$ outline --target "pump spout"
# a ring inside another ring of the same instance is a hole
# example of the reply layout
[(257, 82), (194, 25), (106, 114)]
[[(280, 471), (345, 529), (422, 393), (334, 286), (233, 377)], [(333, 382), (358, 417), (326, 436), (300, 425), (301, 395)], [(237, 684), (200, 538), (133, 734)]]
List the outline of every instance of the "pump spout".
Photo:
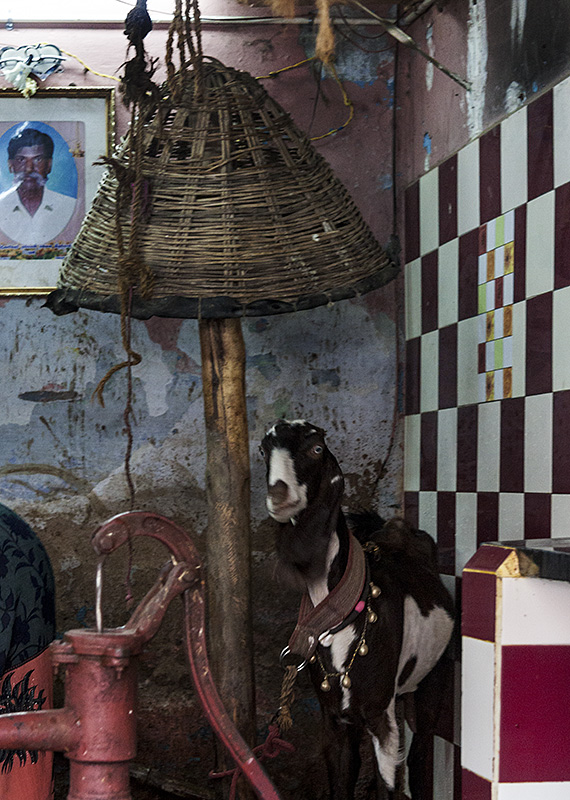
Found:
[(58, 709), (10, 713), (0, 716), (0, 749), (45, 750), (68, 752), (77, 747), (81, 733), (81, 724), (78, 716), (72, 709)]

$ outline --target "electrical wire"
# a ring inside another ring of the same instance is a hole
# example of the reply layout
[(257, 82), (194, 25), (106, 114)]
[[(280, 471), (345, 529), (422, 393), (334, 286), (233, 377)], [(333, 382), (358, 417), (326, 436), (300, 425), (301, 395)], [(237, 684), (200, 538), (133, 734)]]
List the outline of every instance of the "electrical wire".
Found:
[[(349, 109), (348, 117), (343, 124), (319, 136), (310, 137), (310, 141), (315, 141), (320, 140), (339, 132), (348, 126), (354, 117), (354, 106), (338, 76), (336, 69), (333, 64), (330, 65), (334, 80), (338, 85), (341, 91), (344, 106)], [(277, 77), (280, 73), (288, 71), (318, 60), (315, 56), (314, 56), (270, 72), (266, 75), (261, 76), (257, 76), (257, 80), (271, 79)], [(74, 59), (87, 71), (97, 76), (118, 82), (120, 82), (120, 78), (95, 70), (88, 65), (85, 61), (73, 53), (61, 49), (62, 53), (69, 57)]]
[[(347, 127), (354, 117), (354, 106), (343, 85), (338, 76), (337, 70), (332, 62), (329, 66), (335, 81), (340, 88), (344, 106), (349, 109), (348, 117), (343, 124), (321, 135), (310, 137), (310, 141), (318, 141), (337, 133)], [(258, 76), (257, 80), (267, 79), (276, 77), (281, 73), (318, 60), (315, 55), (314, 56), (291, 65), (273, 71), (264, 76)]]
[[(378, 49), (373, 49), (362, 44), (356, 39), (367, 40), (374, 40), (386, 38), (385, 31), (377, 35), (367, 35), (360, 30), (360, 23), (355, 21), (349, 17), (345, 16), (339, 7), (337, 7), (338, 15), (332, 18), (332, 22), (335, 33), (337, 33), (354, 47), (365, 53), (374, 54), (379, 54), (394, 50), (395, 43), (390, 43), (386, 46)], [(339, 23), (339, 18), (344, 24), (344, 29)], [(347, 32), (350, 31), (350, 36)]]
[(332, 62), (330, 66), (333, 76), (341, 91), (344, 105), (349, 108), (349, 113), (348, 117), (344, 123), (336, 128), (331, 130), (324, 134), (317, 136), (310, 137), (311, 141), (318, 141), (337, 133), (346, 128), (354, 118), (354, 106), (338, 76), (336, 69)]
[(291, 65), (269, 72), (267, 75), (260, 76), (256, 76), (256, 80), (260, 80), (274, 78), (279, 74), (286, 71), (290, 70), (311, 62), (317, 60), (315, 56), (308, 58)]
[[(109, 75), (105, 73), (99, 72), (93, 69), (86, 64), (81, 58), (74, 54), (64, 50), (60, 49), (60, 52), (71, 58), (75, 59), (85, 70), (97, 76), (112, 80), (120, 83), (120, 79), (115, 76)], [(46, 42), (42, 42), (39, 44), (43, 45), (47, 44)]]
[[(371, 49), (364, 46), (356, 41), (338, 26), (333, 19), (333, 25), (335, 32), (347, 41), (353, 46), (363, 52), (371, 54), (378, 54), (389, 51), (394, 50), (394, 44), (380, 49)], [(360, 36), (360, 34), (351, 27), (353, 26), (346, 26), (353, 31), (355, 36)], [(377, 38), (375, 37), (363, 37), (361, 38)]]
[(471, 91), (471, 83), (446, 67), (432, 56), (417, 45), (415, 40), (390, 20), (382, 17), (377, 14), (370, 9), (359, 0), (348, 0), (352, 5), (367, 13), (382, 24), (388, 34), (402, 44), (418, 53), (424, 58), (434, 65), (438, 69), (460, 85), (467, 91)]
[[(357, 35), (362, 38), (371, 39), (377, 39), (386, 37), (386, 33), (384, 29), (380, 33), (372, 35), (365, 34), (359, 30), (357, 31), (356, 29), (360, 21), (355, 21), (354, 18), (348, 17), (346, 15), (343, 11), (341, 5), (335, 5), (330, 8), (334, 8), (336, 14), (345, 24), (349, 28)], [(337, 18), (333, 16), (332, 20), (333, 24)]]

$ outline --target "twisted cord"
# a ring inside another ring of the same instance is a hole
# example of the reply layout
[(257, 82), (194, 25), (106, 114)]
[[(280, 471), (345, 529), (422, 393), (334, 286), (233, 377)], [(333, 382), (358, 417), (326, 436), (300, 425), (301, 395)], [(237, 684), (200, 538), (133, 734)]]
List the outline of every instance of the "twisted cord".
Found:
[(293, 722), (291, 712), (291, 706), (294, 700), (294, 689), (298, 671), (296, 666), (290, 665), (286, 667), (281, 690), (280, 704), (277, 716), (277, 725), (280, 731), (286, 731), (291, 728)]

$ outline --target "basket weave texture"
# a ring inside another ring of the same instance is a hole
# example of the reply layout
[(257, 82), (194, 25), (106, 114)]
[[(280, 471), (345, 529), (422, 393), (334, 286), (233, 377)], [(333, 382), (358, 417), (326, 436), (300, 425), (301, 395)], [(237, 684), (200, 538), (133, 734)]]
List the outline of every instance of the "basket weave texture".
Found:
[[(229, 316), (245, 313), (260, 301), (273, 300), (275, 310), (293, 310), (303, 298), (318, 295), (325, 301), (355, 294), (372, 280), (374, 286), (388, 282), (397, 271), (373, 236), (348, 193), (323, 158), (285, 112), (250, 74), (229, 68), (212, 58), (202, 63), (201, 96), (197, 97), (194, 71), (187, 71), (181, 101), (174, 103), (166, 85), (161, 88), (161, 100), (145, 118), (142, 173), (147, 182), (148, 197), (143, 212), (139, 253), (154, 275), (153, 303), (168, 298), (193, 298), (197, 317), (201, 302), (226, 297), (234, 307)], [(95, 200), (62, 267), (58, 285), (73, 294), (117, 296), (116, 172), (108, 170), (100, 183)], [(130, 209), (119, 212), (124, 239), (129, 236)], [(128, 149), (123, 143), (114, 157), (128, 167)]]

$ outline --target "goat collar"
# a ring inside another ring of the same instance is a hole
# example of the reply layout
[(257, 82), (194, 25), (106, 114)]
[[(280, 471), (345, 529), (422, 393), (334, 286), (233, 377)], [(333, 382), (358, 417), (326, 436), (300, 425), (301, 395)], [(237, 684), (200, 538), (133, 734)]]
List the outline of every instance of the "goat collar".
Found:
[(307, 659), (312, 656), (323, 634), (338, 632), (353, 622), (365, 608), (369, 585), (367, 564), (363, 549), (357, 539), (350, 532), (349, 537), (349, 549), (346, 568), (341, 580), (318, 605), (314, 607), (308, 593), (304, 593), (300, 606), (297, 624), (288, 642), (289, 651)]

